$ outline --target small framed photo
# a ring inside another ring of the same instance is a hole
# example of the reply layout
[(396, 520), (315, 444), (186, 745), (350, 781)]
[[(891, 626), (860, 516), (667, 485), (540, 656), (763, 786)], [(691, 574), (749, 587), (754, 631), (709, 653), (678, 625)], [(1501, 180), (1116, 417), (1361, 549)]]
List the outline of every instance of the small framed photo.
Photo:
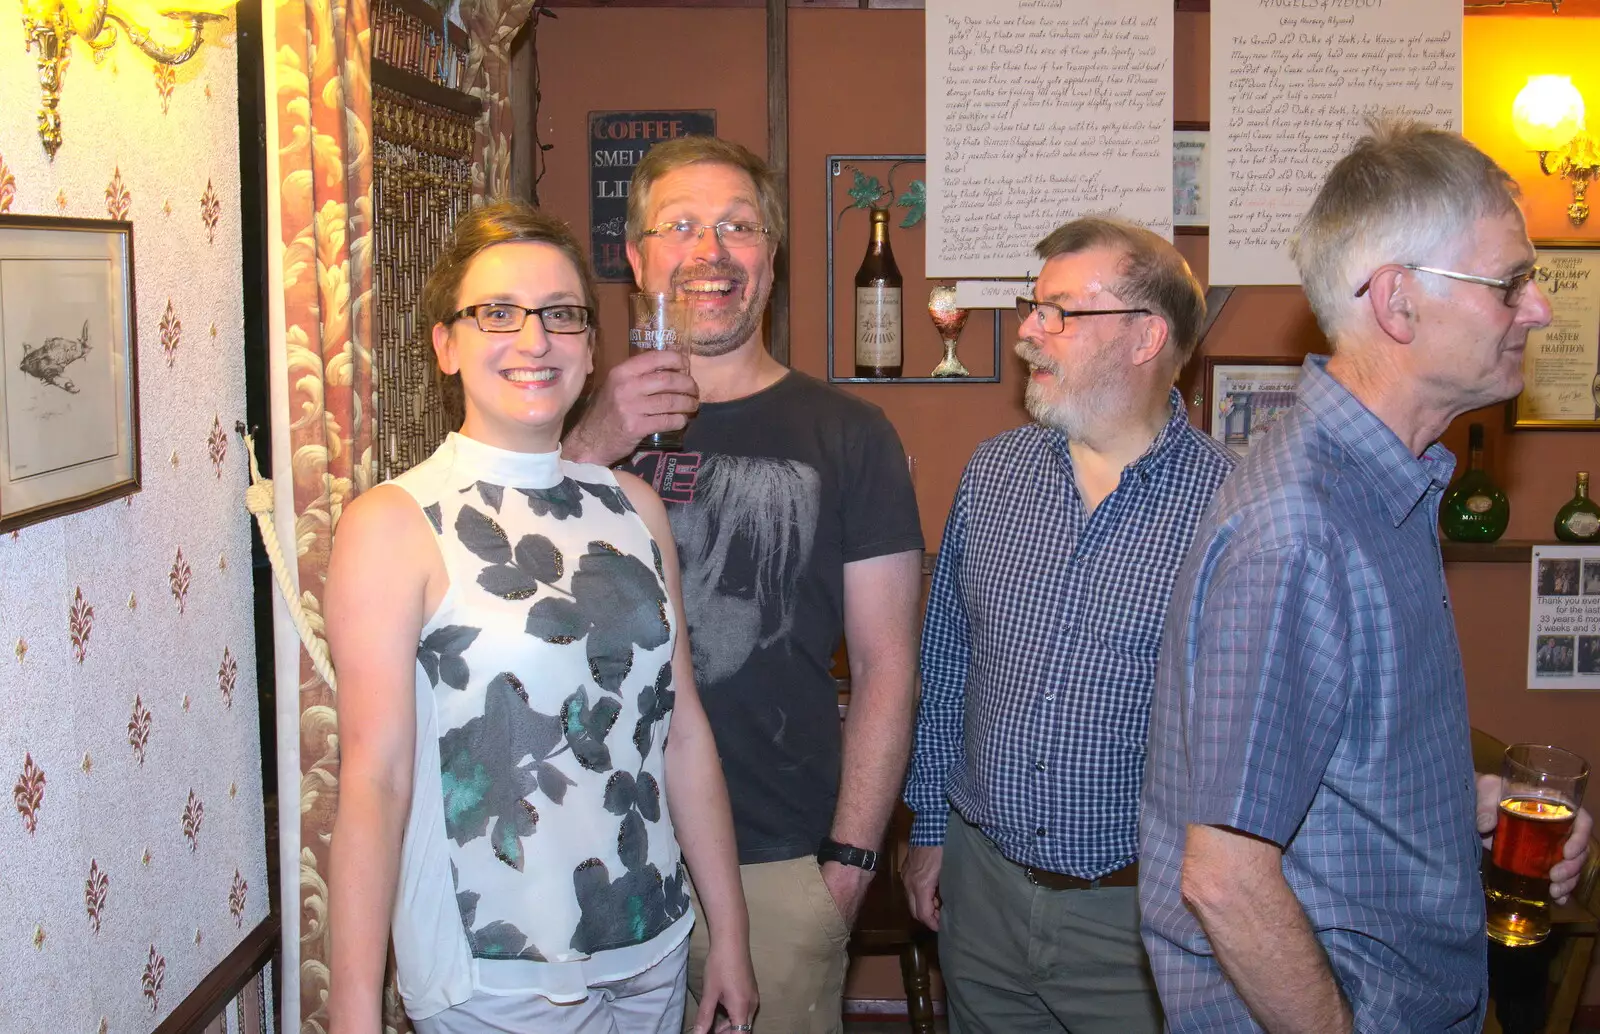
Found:
[(1202, 428), (1240, 456), (1294, 405), (1303, 359), (1296, 357), (1236, 357), (1206, 356), (1200, 389), (1203, 393)]
[(1512, 427), (1575, 430), (1600, 430), (1600, 241), (1537, 241), (1538, 283), (1550, 303), (1553, 318), (1548, 326), (1529, 333), (1523, 357), (1523, 389), (1509, 405)]
[(1174, 125), (1173, 154), (1173, 183), (1174, 231), (1178, 234), (1207, 234), (1209, 221), (1209, 175), (1208, 156), (1209, 122), (1178, 121)]
[(140, 475), (133, 238), (131, 222), (0, 215), (0, 458), (0, 533), (87, 508), (139, 491)]

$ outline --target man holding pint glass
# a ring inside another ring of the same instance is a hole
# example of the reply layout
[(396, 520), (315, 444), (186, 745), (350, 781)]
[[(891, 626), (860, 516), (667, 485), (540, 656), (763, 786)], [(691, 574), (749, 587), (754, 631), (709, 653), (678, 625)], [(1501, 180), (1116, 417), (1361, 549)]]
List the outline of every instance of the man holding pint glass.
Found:
[[(665, 344), (668, 330), (685, 352), (643, 349), (609, 371), (587, 412), (563, 442), (563, 457), (624, 466), (656, 489), (666, 506), (678, 551), (695, 676), (729, 784), (760, 1006), (752, 1034), (839, 1034), (848, 944), (904, 774), (914, 710), (916, 621), (923, 541), (905, 456), (895, 430), (879, 409), (774, 360), (763, 341), (762, 326), (784, 230), (781, 183), (765, 162), (738, 143), (694, 135), (658, 144), (636, 165), (629, 193), (627, 254), (642, 296), (633, 325), (639, 345)], [(714, 943), (699, 925), (691, 935), (688, 986), (693, 999), (715, 991)], [(831, 659), (843, 633), (847, 638), (852, 697), (842, 732)], [(673, 301), (687, 308), (687, 334), (673, 326)], [(681, 442), (645, 437), (678, 431)]]
[(1333, 355), (1307, 357), (1295, 407), (1247, 455), (1213, 499), (1173, 588), (1153, 700), (1140, 834), (1142, 932), (1172, 1034), (1236, 1032), (1479, 1034), (1488, 1002), (1485, 891), (1479, 875), (1484, 839), (1523, 869), (1515, 882), (1490, 880), (1531, 938), (1537, 899), (1562, 900), (1575, 885), (1593, 821), (1579, 808), (1565, 837), (1551, 825), (1539, 857), (1524, 860), (1514, 841), (1540, 840), (1496, 818), (1504, 799), (1516, 814), (1572, 816), (1581, 791), (1531, 777), (1473, 774), (1464, 671), (1438, 542), (1437, 511), (1455, 459), (1436, 441), (1456, 417), (1518, 394), (1527, 334), (1551, 321), (1512, 178), (1460, 135), (1418, 124), (1380, 123), (1331, 169), (1292, 246), (1302, 283)]

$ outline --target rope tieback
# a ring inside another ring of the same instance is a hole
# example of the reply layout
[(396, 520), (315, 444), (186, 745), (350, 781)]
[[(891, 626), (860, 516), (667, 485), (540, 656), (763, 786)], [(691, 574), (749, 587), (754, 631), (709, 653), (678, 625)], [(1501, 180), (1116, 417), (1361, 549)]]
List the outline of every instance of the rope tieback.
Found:
[(253, 437), (240, 421), (235, 428), (244, 441), (249, 463), (251, 483), (244, 493), (247, 510), (255, 516), (265, 551), (269, 559), (276, 583), (289, 612), (291, 619), (316, 672), (332, 690), (337, 691), (336, 679), (326, 642), (313, 627), (290, 578), (287, 561), (281, 548), (273, 518), (275, 498), (273, 482), (261, 476), (255, 453)]

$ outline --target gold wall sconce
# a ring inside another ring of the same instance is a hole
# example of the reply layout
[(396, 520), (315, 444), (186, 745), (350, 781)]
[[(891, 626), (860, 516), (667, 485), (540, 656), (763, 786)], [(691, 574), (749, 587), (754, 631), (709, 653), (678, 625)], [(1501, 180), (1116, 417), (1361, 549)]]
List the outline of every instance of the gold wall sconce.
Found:
[(1600, 145), (1586, 132), (1584, 99), (1568, 76), (1541, 75), (1531, 77), (1515, 99), (1512, 112), (1513, 128), (1524, 145), (1538, 153), (1541, 171), (1548, 176), (1557, 175), (1571, 182), (1573, 199), (1567, 210), (1569, 221), (1575, 226), (1583, 225), (1590, 213), (1586, 195), (1589, 183), (1600, 173)]
[(89, 46), (97, 64), (117, 39), (116, 22), (131, 44), (155, 61), (167, 65), (179, 65), (193, 56), (201, 45), (203, 24), (223, 18), (236, 0), (23, 0), (23, 22), (27, 48), (36, 49), (42, 100), (37, 116), (39, 137), (47, 154), (52, 160), (62, 141), (58, 108), (63, 74), (70, 58), (69, 46), (74, 35)]

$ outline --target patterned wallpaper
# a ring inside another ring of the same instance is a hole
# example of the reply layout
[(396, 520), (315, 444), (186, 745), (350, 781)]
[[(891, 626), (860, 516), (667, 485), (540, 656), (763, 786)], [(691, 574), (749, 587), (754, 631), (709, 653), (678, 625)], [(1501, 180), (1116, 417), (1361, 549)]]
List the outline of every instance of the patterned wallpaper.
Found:
[(0, 211), (133, 220), (144, 490), (132, 497), (0, 537), (0, 790), (10, 790), (0, 819), (0, 1030), (8, 1034), (139, 1034), (155, 1027), (268, 912), (247, 517), (242, 505), (246, 460), (232, 427), (244, 414), (235, 41), (231, 21), (212, 24), (196, 58), (174, 69), (158, 66), (121, 40), (97, 63), (82, 42), (73, 42), (60, 105), (64, 143), (51, 163), (35, 134), (38, 75), (13, 4), (0, 19)]

